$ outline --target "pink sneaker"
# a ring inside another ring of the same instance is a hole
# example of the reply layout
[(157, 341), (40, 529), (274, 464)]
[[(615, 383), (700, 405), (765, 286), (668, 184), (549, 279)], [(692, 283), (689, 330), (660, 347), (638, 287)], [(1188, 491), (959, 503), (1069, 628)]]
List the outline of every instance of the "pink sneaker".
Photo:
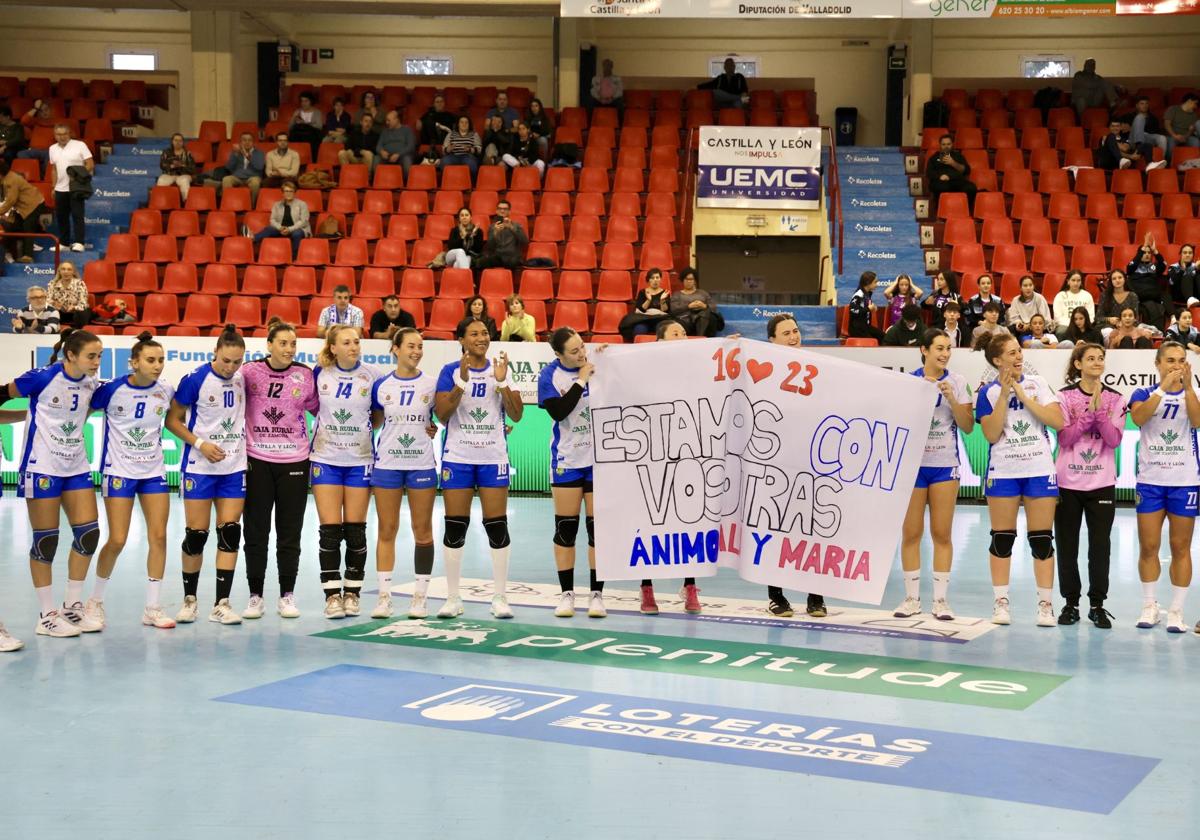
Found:
[(696, 585), (684, 585), (680, 592), (681, 597), (684, 601), (684, 608), (686, 613), (691, 614), (698, 614), (702, 612), (702, 608), (698, 596), (699, 591)]
[(640, 610), (643, 615), (655, 615), (659, 614), (659, 609), (655, 599), (654, 588), (648, 584), (641, 586), (641, 601)]

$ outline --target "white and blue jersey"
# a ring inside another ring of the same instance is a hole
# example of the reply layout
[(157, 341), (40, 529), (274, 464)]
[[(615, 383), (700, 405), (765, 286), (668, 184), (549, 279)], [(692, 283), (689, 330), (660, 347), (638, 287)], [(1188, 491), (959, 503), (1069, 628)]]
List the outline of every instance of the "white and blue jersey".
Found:
[[(594, 465), (593, 446), (588, 386), (583, 384), (583, 393), (573, 410), (562, 420), (554, 423), (551, 440), (551, 468), (553, 472), (590, 468)], [(558, 398), (568, 392), (578, 379), (580, 370), (566, 367), (558, 359), (541, 369), (538, 382), (538, 400), (541, 405), (548, 399)]]
[[(937, 467), (942, 468), (959, 466), (958, 430), (951, 404), (939, 391), (926, 441), (921, 467)], [(970, 404), (970, 398), (965, 378), (959, 374), (948, 371), (944, 371), (938, 382), (947, 381), (952, 390), (954, 404)], [(911, 374), (918, 378), (925, 379), (924, 368), (919, 368)]]
[(101, 385), (92, 396), (91, 408), (105, 412), (105, 428), (101, 462), (103, 475), (130, 479), (142, 479), (160, 477), (165, 474), (162, 446), (162, 433), (165, 417), (174, 393), (173, 387), (161, 380), (145, 387), (133, 385), (128, 375)]
[(71, 477), (90, 473), (90, 468), (84, 445), (84, 428), (91, 409), (92, 396), (97, 387), (97, 381), (92, 377), (84, 376), (74, 380), (67, 375), (61, 362), (27, 372), (15, 380), (19, 393), (29, 400), (26, 439), (19, 470), (24, 474), (55, 477)]
[[(1198, 459), (1197, 434), (1188, 417), (1184, 390), (1163, 394), (1153, 415), (1141, 427), (1136, 459), (1137, 482), (1164, 487), (1193, 487), (1200, 483), (1200, 463)], [(1154, 389), (1141, 388), (1134, 391), (1127, 402), (1130, 408), (1151, 398)]]
[[(1000, 439), (989, 447), (987, 479), (999, 479), (1056, 476), (1056, 470), (1049, 433), (1046, 426), (1010, 392), (1004, 428)], [(1041, 405), (1057, 404), (1059, 400), (1052, 388), (1039, 375), (1025, 374), (1019, 382), (1027, 395)], [(1001, 388), (999, 381), (994, 381), (980, 389), (976, 403), (976, 418), (979, 422), (992, 413)]]
[(483, 465), (508, 465), (509, 459), (507, 448), (503, 400), (490, 361), (482, 369), (468, 369), (469, 380), (465, 385), (459, 381), (459, 362), (446, 363), (438, 378), (436, 392), (450, 392), (456, 385), (465, 389), (455, 413), (449, 418), (444, 432), (442, 454), (444, 463)]
[(184, 377), (174, 395), (174, 401), (186, 408), (186, 426), (192, 433), (220, 447), (225, 453), (226, 458), (215, 463), (211, 462), (195, 448), (189, 445), (184, 448), (181, 464), (184, 474), (207, 475), (228, 475), (245, 471), (247, 462), (245, 440), (245, 396), (243, 379), (240, 370), (228, 378), (220, 377), (207, 362)]
[(372, 465), (374, 458), (373, 440), (371, 419), (372, 388), (379, 375), (374, 368), (360, 362), (354, 368), (344, 370), (336, 366), (326, 368), (318, 367), (314, 369), (314, 382), (319, 401), (311, 458), (319, 464), (342, 467), (359, 467)]
[(411, 378), (400, 378), (393, 372), (375, 382), (372, 389), (371, 410), (383, 412), (383, 421), (375, 446), (375, 466), (377, 470), (429, 470), (435, 467), (433, 444), (426, 429), (433, 421), (436, 384), (432, 376), (423, 373)]

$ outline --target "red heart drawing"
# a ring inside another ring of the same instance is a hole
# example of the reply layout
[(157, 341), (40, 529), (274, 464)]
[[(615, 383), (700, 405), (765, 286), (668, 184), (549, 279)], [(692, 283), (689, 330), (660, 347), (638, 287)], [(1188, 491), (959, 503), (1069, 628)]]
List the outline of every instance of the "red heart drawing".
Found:
[(773, 364), (770, 362), (761, 362), (751, 359), (746, 364), (746, 369), (755, 384), (770, 376), (773, 371)]

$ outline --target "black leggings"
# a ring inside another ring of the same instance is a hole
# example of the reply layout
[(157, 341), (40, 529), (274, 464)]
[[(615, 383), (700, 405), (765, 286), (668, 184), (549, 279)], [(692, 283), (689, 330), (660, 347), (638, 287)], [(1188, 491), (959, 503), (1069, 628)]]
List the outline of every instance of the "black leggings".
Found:
[(1060, 487), (1058, 504), (1055, 515), (1056, 548), (1060, 593), (1069, 604), (1077, 605), (1082, 594), (1078, 560), (1081, 527), (1085, 518), (1088, 532), (1088, 568), (1089, 584), (1088, 597), (1091, 605), (1100, 605), (1106, 600), (1109, 586), (1110, 552), (1110, 534), (1115, 517), (1114, 488), (1110, 487), (1089, 491), (1072, 490)]
[(247, 466), (245, 507), (243, 521), (247, 579), (251, 595), (262, 595), (268, 563), (268, 547), (273, 509), (276, 537), (276, 556), (280, 596), (294, 592), (301, 548), (301, 533), (309, 495), (309, 461), (275, 463), (249, 457)]

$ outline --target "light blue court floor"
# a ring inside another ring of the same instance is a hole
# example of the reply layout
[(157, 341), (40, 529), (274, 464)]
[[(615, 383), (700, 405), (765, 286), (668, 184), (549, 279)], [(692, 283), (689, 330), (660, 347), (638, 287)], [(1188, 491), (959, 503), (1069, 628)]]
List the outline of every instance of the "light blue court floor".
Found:
[[(1132, 510), (1117, 513), (1111, 607), (1116, 629), (1034, 627), (1034, 585), (1024, 545), (1013, 567), (1013, 626), (993, 629), (969, 618), (990, 615), (985, 508), (962, 506), (954, 524), (959, 559), (950, 591), (962, 633), (941, 637), (834, 602), (830, 620), (786, 623), (738, 610), (740, 599), (761, 599), (761, 589), (726, 574), (700, 580), (709, 620), (615, 612), (632, 604), (614, 597), (607, 620), (556, 620), (536, 587), (514, 587), (515, 621), (499, 627), (479, 600), (456, 622), (371, 621), (366, 593), (362, 618), (335, 623), (324, 620), (316, 568), (316, 514), (310, 504), (298, 597), (304, 617), (286, 622), (274, 616), (230, 628), (206, 622), (159, 632), (139, 625), (145, 575), (136, 524), (106, 599), (110, 628), (102, 634), (63, 641), (34, 636), (35, 602), (25, 566), (29, 528), (21, 501), (0, 500), (8, 560), (0, 568), (0, 616), (28, 647), (0, 659), (0, 839), (21, 840), (69, 830), (100, 840), (155, 838), (543, 837), (686, 838), (924, 836), (980, 838), (1199, 838), (1200, 637), (1134, 629), (1140, 601)], [(554, 586), (549, 500), (512, 499), (513, 582)], [(173, 506), (165, 605), (173, 615), (181, 599), (177, 550), (183, 526), (179, 502)], [(489, 577), (485, 537), (476, 508), (464, 575)], [(402, 533), (396, 586), (411, 582), (411, 546)], [(895, 607), (903, 587), (894, 571), (881, 608)], [(210, 544), (200, 601), (210, 604), (213, 588)], [(240, 566), (234, 605), (243, 607), (247, 595)], [(1200, 594), (1193, 594), (1186, 616), (1200, 618)], [(586, 590), (585, 561), (580, 561), (576, 583)], [(666, 608), (673, 587), (657, 587)], [(66, 573), (60, 557), (56, 596)]]

